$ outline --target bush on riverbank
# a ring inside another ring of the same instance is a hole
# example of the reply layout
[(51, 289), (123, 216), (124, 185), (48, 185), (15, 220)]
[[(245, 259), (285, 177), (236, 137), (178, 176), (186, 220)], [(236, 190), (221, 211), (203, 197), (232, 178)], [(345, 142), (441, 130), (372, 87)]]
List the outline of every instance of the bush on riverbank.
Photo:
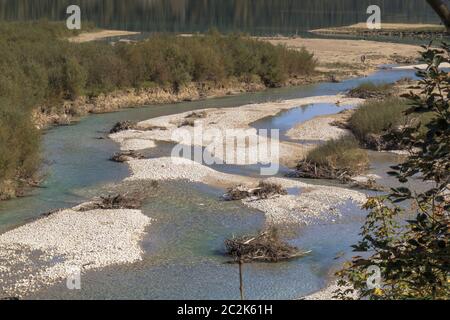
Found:
[(0, 201), (22, 195), (22, 189), (29, 184), (34, 184), (36, 179), (35, 175), (40, 163), (39, 149), (40, 142), (39, 135), (32, 121), (26, 113), (15, 109), (13, 105), (9, 103), (0, 97)]
[(308, 153), (307, 158), (298, 164), (296, 176), (303, 178), (324, 179), (337, 179), (345, 181), (352, 176), (363, 173), (369, 167), (369, 161), (367, 152), (359, 147), (359, 143), (353, 136), (346, 136), (336, 140), (331, 140), (320, 146)]
[(71, 110), (64, 110), (63, 100), (74, 100), (80, 96), (96, 96), (127, 88), (169, 87), (177, 91), (183, 86), (193, 83), (213, 83), (217, 87), (224, 86), (230, 81), (239, 81), (249, 83), (263, 83), (268, 87), (280, 86), (290, 78), (300, 77), (313, 72), (316, 63), (313, 55), (304, 50), (296, 51), (238, 35), (225, 36), (212, 32), (203, 36), (179, 37), (172, 35), (156, 35), (148, 40), (135, 43), (119, 43), (112, 45), (105, 42), (72, 43), (64, 39), (79, 33), (67, 30), (63, 23), (40, 22), (0, 23), (0, 199), (13, 196), (18, 185), (30, 178), (39, 166), (39, 139), (32, 120), (33, 113), (38, 107), (40, 113), (55, 114), (77, 113), (76, 106)]
[(211, 82), (217, 84), (222, 84), (232, 79), (237, 79), (244, 82), (262, 82), (268, 87), (281, 86), (287, 79), (308, 74), (314, 71), (315, 65), (315, 60), (312, 55), (305, 50), (297, 51), (289, 50), (285, 47), (273, 45), (243, 36), (235, 35), (224, 36), (219, 34), (210, 33), (202, 36), (182, 37), (167, 35), (156, 35), (147, 41), (130, 44), (119, 43), (113, 47), (105, 43), (87, 43), (79, 45), (77, 57), (82, 69), (86, 70), (87, 79), (84, 87), (88, 95), (93, 95), (118, 88), (131, 86), (138, 88), (152, 86), (168, 86), (178, 89), (192, 82)]
[(382, 100), (369, 100), (358, 108), (349, 119), (348, 124), (349, 128), (363, 145), (369, 148), (377, 150), (385, 150), (402, 149), (395, 140), (384, 139), (385, 135), (395, 134), (405, 127), (412, 126), (420, 122), (423, 124), (420, 130), (423, 134), (425, 131), (425, 126), (430, 120), (430, 114), (423, 114), (419, 116), (406, 116), (405, 111), (409, 108), (407, 99), (397, 98), (390, 98)]

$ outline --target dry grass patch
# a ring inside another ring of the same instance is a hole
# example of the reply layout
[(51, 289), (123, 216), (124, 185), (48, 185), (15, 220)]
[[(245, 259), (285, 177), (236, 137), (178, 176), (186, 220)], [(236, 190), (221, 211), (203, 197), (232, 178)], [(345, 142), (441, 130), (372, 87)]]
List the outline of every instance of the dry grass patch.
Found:
[(402, 149), (401, 142), (394, 139), (385, 139), (390, 136), (395, 136), (405, 128), (417, 126), (420, 122), (419, 134), (424, 135), (426, 131), (426, 124), (430, 122), (433, 115), (429, 113), (424, 113), (419, 116), (409, 116), (404, 113), (409, 107), (408, 100), (400, 98), (389, 98), (381, 101), (373, 100), (367, 101), (354, 112), (348, 121), (348, 127), (362, 144), (368, 148), (378, 150), (393, 150)]
[(306, 159), (298, 163), (296, 176), (302, 178), (325, 179), (333, 179), (346, 180), (350, 177), (363, 173), (369, 166), (369, 159), (366, 151), (360, 148), (357, 140), (351, 136), (346, 136), (337, 140), (331, 140), (313, 150), (307, 155)]

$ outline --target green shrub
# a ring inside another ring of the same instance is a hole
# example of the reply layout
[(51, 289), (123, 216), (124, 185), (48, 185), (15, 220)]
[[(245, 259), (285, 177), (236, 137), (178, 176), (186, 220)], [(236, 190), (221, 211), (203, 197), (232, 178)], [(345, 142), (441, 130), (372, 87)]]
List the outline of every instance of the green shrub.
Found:
[(369, 100), (358, 108), (349, 120), (349, 126), (352, 131), (359, 140), (365, 141), (369, 134), (382, 134), (392, 126), (397, 126), (404, 123), (406, 119), (405, 118), (404, 113), (408, 106), (407, 101), (400, 98), (390, 98), (382, 101), (374, 100)]
[(429, 113), (423, 113), (419, 115), (406, 115), (405, 112), (409, 107), (407, 99), (399, 98), (390, 98), (382, 100), (370, 100), (365, 103), (356, 110), (349, 120), (348, 124), (350, 129), (359, 140), (367, 147), (381, 150), (401, 148), (403, 146), (393, 145), (393, 140), (389, 142), (385, 136), (398, 133), (403, 128), (413, 126), (421, 123), (419, 130), (423, 138), (427, 130), (426, 125), (433, 119), (433, 114)]
[(40, 164), (40, 155), (39, 151), (40, 141), (39, 134), (33, 124), (28, 113), (16, 109), (13, 104), (1, 99), (0, 104), (0, 199), (5, 199), (14, 197), (21, 187), (29, 180), (33, 178)]
[(86, 71), (80, 64), (78, 60), (74, 57), (69, 57), (65, 65), (65, 88), (67, 91), (67, 98), (74, 100), (79, 96), (83, 94), (86, 86), (87, 80), (88, 75)]
[(364, 171), (368, 167), (369, 163), (367, 152), (360, 148), (358, 141), (353, 136), (346, 136), (336, 140), (331, 140), (311, 151), (306, 158), (306, 162), (313, 164), (319, 168), (329, 169), (333, 171), (341, 172), (345, 172), (350, 175), (358, 174)]

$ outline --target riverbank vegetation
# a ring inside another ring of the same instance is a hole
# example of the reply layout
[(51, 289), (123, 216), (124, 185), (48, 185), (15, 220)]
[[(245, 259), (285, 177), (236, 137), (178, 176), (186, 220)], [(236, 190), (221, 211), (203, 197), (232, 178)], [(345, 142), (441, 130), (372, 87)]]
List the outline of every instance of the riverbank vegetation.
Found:
[[(302, 178), (329, 179), (336, 179), (347, 182), (350, 177), (363, 173), (369, 166), (368, 154), (363, 148), (380, 151), (399, 150), (407, 149), (400, 139), (392, 139), (401, 135), (402, 130), (409, 128), (416, 128), (418, 136), (425, 138), (427, 127), (434, 115), (430, 113), (412, 114), (406, 112), (410, 107), (410, 101), (404, 98), (392, 96), (378, 99), (374, 98), (368, 100), (356, 109), (345, 123), (340, 122), (336, 124), (350, 130), (353, 136), (346, 136), (340, 139), (329, 141), (310, 152), (305, 159), (298, 164), (295, 175)], [(378, 85), (366, 83), (354, 89), (357, 92), (366, 95), (376, 95), (387, 90), (392, 91), (392, 85)]]
[(305, 76), (313, 72), (316, 64), (314, 56), (305, 50), (290, 50), (283, 46), (276, 46), (241, 35), (221, 35), (215, 32), (191, 37), (179, 37), (172, 35), (155, 35), (148, 40), (134, 43), (118, 43), (114, 45), (104, 42), (76, 43), (68, 42), (67, 38), (77, 34), (66, 29), (63, 23), (42, 22), (0, 23), (0, 194), (0, 198), (8, 198), (18, 195), (17, 190), (33, 177), (39, 165), (39, 135), (33, 123), (33, 116), (38, 109), (41, 114), (83, 114), (76, 108), (65, 109), (63, 101), (73, 101), (82, 96), (93, 97), (118, 90), (169, 87), (176, 91), (191, 83), (208, 83), (223, 87), (230, 81), (260, 84), (267, 87), (281, 86), (290, 79)]
[(329, 141), (309, 152), (305, 159), (300, 162), (297, 166), (296, 176), (300, 178), (325, 179), (337, 179), (345, 182), (351, 177), (362, 173), (368, 168), (369, 164), (368, 156), (366, 151), (360, 148), (359, 141), (352, 136), (345, 136), (339, 139)]
[(385, 150), (399, 150), (404, 148), (401, 141), (389, 139), (390, 136), (399, 134), (403, 128), (418, 126), (418, 132), (423, 137), (426, 132), (426, 126), (434, 115), (429, 113), (417, 114), (407, 114), (406, 112), (410, 107), (410, 101), (406, 99), (397, 97), (391, 97), (380, 100), (369, 100), (360, 106), (352, 115), (348, 121), (348, 127), (364, 147), (380, 151)]
[[(450, 188), (450, 74), (439, 68), (440, 63), (450, 62), (450, 46), (444, 44), (441, 49), (428, 48), (422, 55), (429, 68), (418, 72), (420, 93), (410, 93), (405, 96), (412, 102), (405, 114), (420, 116), (424, 114), (432, 114), (424, 135), (419, 132), (419, 125), (404, 128), (394, 139), (400, 140), (411, 152), (404, 162), (394, 166), (389, 174), (397, 178), (399, 185), (386, 195), (370, 198), (364, 207), (369, 211), (365, 224), (361, 230), (361, 240), (353, 246), (356, 256), (338, 273), (340, 289), (336, 292), (337, 298), (345, 299), (356, 290), (362, 299), (387, 300), (411, 299), (430, 300), (441, 299), (447, 301), (450, 297), (450, 286), (448, 277), (450, 268)], [(423, 181), (420, 188), (413, 188), (418, 183), (410, 183), (411, 179)]]

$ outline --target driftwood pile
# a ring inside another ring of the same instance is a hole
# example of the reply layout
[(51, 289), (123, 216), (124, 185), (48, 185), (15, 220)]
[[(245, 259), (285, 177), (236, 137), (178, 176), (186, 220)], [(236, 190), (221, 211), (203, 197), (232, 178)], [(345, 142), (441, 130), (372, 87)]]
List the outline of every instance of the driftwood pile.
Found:
[(273, 263), (292, 259), (302, 257), (310, 253), (311, 252), (302, 252), (297, 248), (281, 240), (275, 228), (270, 230), (261, 232), (254, 236), (245, 236), (238, 238), (233, 238), (225, 241), (226, 253), (233, 258), (234, 262), (248, 263), (255, 262), (269, 262)]
[(140, 190), (136, 190), (129, 192), (125, 194), (117, 194), (102, 196), (95, 198), (91, 201), (83, 204), (74, 209), (77, 211), (84, 212), (94, 210), (102, 209), (106, 210), (119, 209), (140, 209), (145, 201), (149, 196), (149, 192), (145, 187)]
[(400, 129), (390, 128), (385, 133), (381, 134), (374, 134), (374, 133), (366, 135), (364, 139), (364, 146), (372, 150), (382, 151), (387, 150), (401, 150), (404, 148), (398, 139), (392, 138), (399, 134)]
[(291, 173), (290, 172), (288, 176), (292, 178), (317, 179), (327, 179), (336, 180), (344, 184), (348, 184), (351, 188), (368, 190), (375, 191), (386, 191), (386, 188), (378, 184), (376, 180), (372, 178), (367, 179), (367, 181), (358, 181), (352, 178), (356, 174), (349, 169), (338, 169), (327, 166), (318, 166), (312, 163), (305, 161), (302, 162), (297, 165), (297, 171)]
[(122, 163), (133, 160), (138, 159), (145, 159), (145, 156), (140, 153), (136, 151), (130, 150), (132, 151), (125, 151), (119, 152), (114, 154), (110, 160), (116, 162)]
[(123, 131), (129, 130), (136, 129), (137, 125), (137, 123), (132, 121), (123, 121), (116, 123), (112, 129), (110, 131), (111, 134), (117, 133)]
[(320, 166), (316, 164), (307, 161), (303, 161), (298, 164), (295, 172), (289, 174), (289, 177), (297, 178), (314, 179), (323, 179), (338, 180), (344, 183), (350, 182), (351, 178), (354, 174), (351, 169), (341, 169), (335, 168), (328, 166), (322, 165)]
[(242, 185), (239, 185), (232, 188), (228, 189), (227, 193), (224, 195), (224, 199), (228, 201), (234, 201), (241, 200), (249, 198), (263, 199), (267, 199), (275, 196), (284, 195), (288, 194), (287, 190), (280, 185), (279, 184), (261, 181), (257, 187), (251, 189)]
[(207, 113), (204, 111), (200, 111), (202, 112), (193, 112), (186, 116), (182, 122), (180, 123), (178, 127), (182, 127), (189, 126), (193, 127), (195, 126), (195, 122), (199, 119), (203, 119), (207, 117)]
[(364, 88), (360, 88), (358, 87), (348, 91), (347, 96), (352, 98), (369, 99), (383, 99), (393, 94), (393, 90), (391, 89), (375, 89), (369, 90)]
[(185, 118), (188, 119), (202, 119), (207, 117), (207, 112), (205, 111), (201, 111), (199, 112), (193, 112), (186, 116)]

